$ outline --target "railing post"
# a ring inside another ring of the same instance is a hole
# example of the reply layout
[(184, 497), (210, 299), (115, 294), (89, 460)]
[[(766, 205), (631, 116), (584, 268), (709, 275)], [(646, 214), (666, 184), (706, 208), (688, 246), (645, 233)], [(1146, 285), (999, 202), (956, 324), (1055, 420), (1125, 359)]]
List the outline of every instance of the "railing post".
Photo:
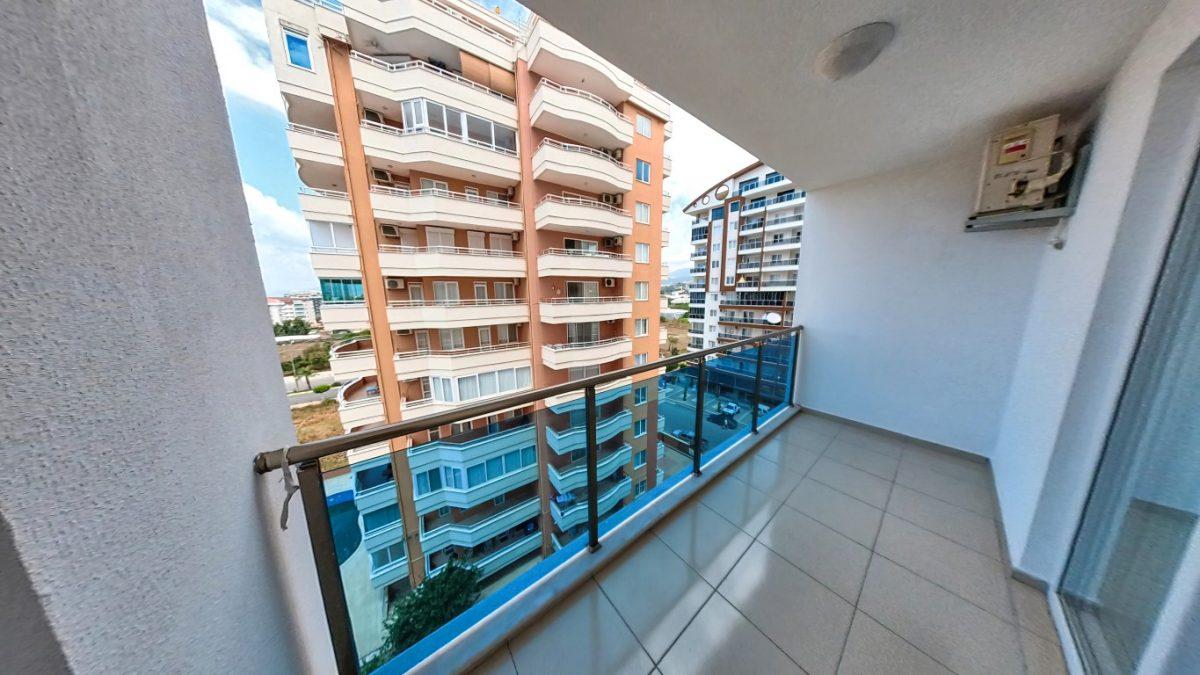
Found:
[(693, 473), (697, 476), (701, 475), (701, 460), (703, 437), (704, 403), (706, 384), (706, 357), (701, 357), (698, 365), (696, 403), (696, 412), (693, 443)]
[(318, 460), (305, 461), (299, 466), (298, 477), (301, 497), (328, 627), (339, 673), (348, 674), (358, 673), (358, 657), (342, 583), (335, 545)]
[(596, 429), (597, 421), (596, 408), (596, 394), (594, 386), (587, 386), (585, 390), (585, 398), (586, 473), (587, 483), (588, 515), (588, 547), (593, 552), (599, 549), (598, 530), (599, 517), (598, 508), (598, 490), (597, 469), (598, 453)]
[(763, 354), (767, 340), (764, 337), (764, 341), (759, 343), (756, 349), (756, 365), (754, 387), (754, 392), (752, 406), (752, 434), (758, 434), (759, 430), (759, 411), (761, 392), (763, 361)]

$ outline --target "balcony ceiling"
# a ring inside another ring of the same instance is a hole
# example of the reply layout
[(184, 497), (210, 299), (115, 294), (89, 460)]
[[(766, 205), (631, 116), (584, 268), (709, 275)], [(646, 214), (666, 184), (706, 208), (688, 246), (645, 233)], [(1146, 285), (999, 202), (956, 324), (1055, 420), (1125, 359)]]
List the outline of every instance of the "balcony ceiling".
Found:
[[(1105, 85), (1147, 26), (1163, 7), (1165, 0), (972, 0), (933, 4), (919, 0), (777, 0), (759, 3), (675, 0), (613, 0), (597, 3), (528, 0), (524, 4), (809, 190), (864, 177), (971, 148), (980, 148), (995, 129), (1044, 114), (1080, 112)], [(813, 73), (815, 56), (830, 40), (860, 24), (888, 20), (897, 26), (896, 38), (875, 63), (857, 75), (832, 84)]]

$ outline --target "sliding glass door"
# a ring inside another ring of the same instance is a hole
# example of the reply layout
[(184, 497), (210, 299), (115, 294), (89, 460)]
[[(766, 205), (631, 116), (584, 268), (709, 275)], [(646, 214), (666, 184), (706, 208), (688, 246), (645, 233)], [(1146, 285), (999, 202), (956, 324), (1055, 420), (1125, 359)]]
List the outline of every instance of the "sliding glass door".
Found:
[(1200, 535), (1197, 527), (1200, 510), (1200, 191), (1195, 176), (1169, 249), (1061, 586), (1069, 623), (1090, 672), (1132, 673), (1160, 652), (1159, 643), (1168, 641), (1177, 621), (1171, 619), (1173, 603), (1186, 602), (1200, 582)]

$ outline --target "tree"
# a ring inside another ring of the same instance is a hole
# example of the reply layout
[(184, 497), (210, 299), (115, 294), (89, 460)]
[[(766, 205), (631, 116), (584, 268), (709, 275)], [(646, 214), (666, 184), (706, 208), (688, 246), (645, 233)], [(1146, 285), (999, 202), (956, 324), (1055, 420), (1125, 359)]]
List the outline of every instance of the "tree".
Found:
[(380, 649), (362, 664), (362, 672), (369, 672), (379, 667), (473, 605), (480, 597), (479, 584), (481, 574), (478, 569), (455, 558), (451, 558), (436, 576), (428, 577), (411, 592), (400, 599), (392, 608), (384, 623), (384, 642)]
[(282, 323), (274, 324), (274, 334), (277, 336), (283, 336), (306, 335), (312, 330), (306, 320), (299, 318), (295, 318), (282, 321)]
[(297, 382), (300, 377), (305, 378), (306, 389), (312, 389), (311, 384), (309, 379), (313, 372), (312, 368), (307, 365), (297, 367), (295, 375)]

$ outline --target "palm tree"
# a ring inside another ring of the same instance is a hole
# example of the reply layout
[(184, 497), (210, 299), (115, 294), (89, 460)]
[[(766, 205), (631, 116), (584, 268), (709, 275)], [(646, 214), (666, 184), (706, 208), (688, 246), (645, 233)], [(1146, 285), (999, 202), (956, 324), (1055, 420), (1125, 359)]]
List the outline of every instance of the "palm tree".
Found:
[(305, 378), (306, 389), (311, 390), (311, 385), (309, 378), (313, 372), (312, 368), (306, 365), (299, 368), (295, 371), (296, 382), (301, 377)]

